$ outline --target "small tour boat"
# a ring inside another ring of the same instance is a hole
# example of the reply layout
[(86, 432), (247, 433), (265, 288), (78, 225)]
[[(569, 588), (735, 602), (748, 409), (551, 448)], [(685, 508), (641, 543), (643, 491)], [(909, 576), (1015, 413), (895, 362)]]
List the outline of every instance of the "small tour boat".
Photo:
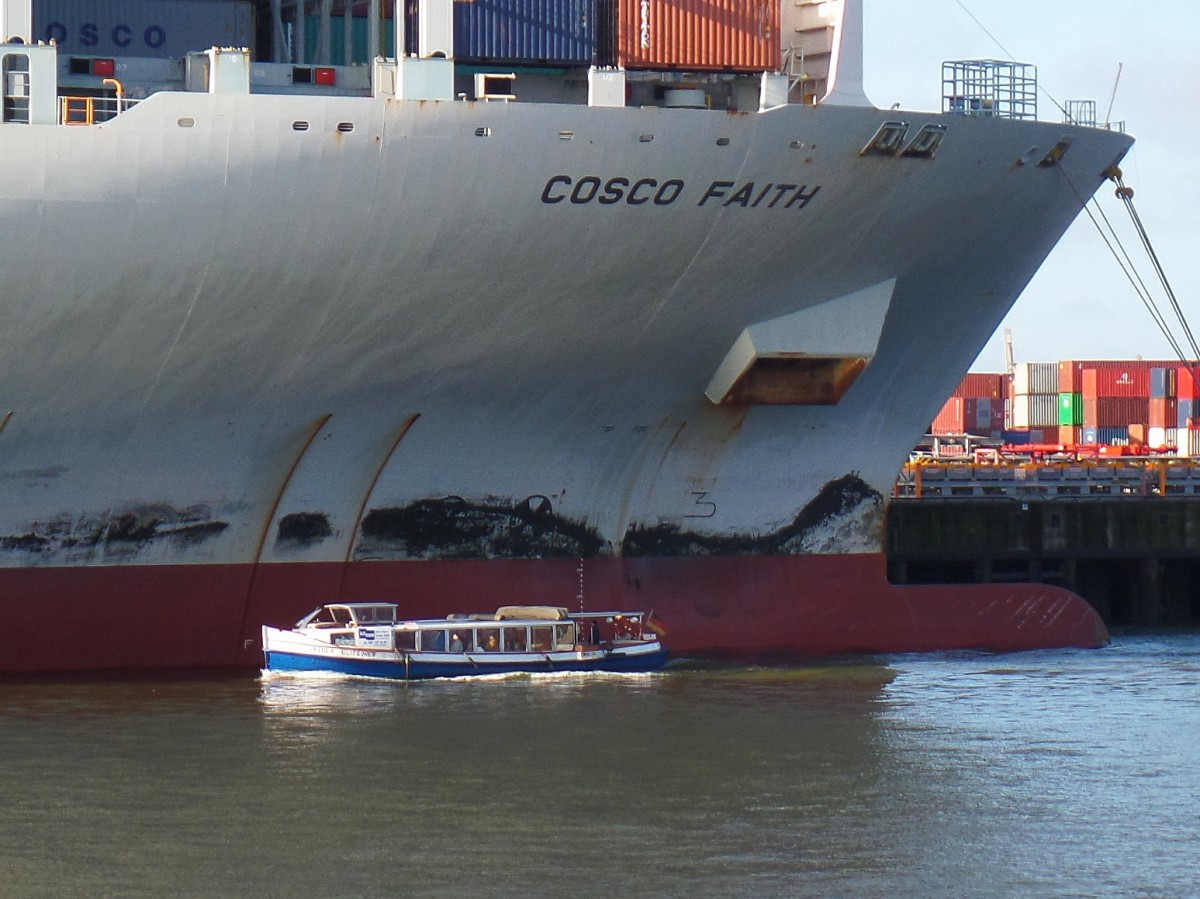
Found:
[(525, 672), (643, 672), (663, 667), (668, 654), (659, 639), (665, 632), (652, 615), (639, 612), (573, 612), (553, 606), (504, 606), (493, 613), (452, 615), (440, 619), (398, 620), (396, 603), (344, 603), (323, 605), (300, 620), (292, 629), (261, 628), (267, 671), (319, 671), (405, 680)]

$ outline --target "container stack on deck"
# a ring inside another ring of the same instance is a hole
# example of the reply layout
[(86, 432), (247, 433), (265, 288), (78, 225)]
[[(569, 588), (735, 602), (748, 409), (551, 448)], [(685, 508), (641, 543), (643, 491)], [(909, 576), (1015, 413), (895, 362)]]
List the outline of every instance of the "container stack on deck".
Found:
[(1075, 442), (1069, 425), (1060, 428), (1060, 402), (1059, 365), (1055, 363), (1022, 363), (1015, 367), (1011, 383), (1011, 394), (1009, 404), (1010, 414), (1006, 420), (1006, 429), (1021, 434), (1028, 434), (1028, 443), (1046, 443)]
[[(454, 0), (453, 15), (455, 60), (464, 65), (542, 67), (620, 66), (633, 70), (740, 73), (778, 70), (781, 66), (782, 4), (777, 0), (673, 0), (669, 3), (616, 0)], [(213, 46), (256, 46), (256, 61), (352, 65), (366, 65), (376, 56), (393, 56), (392, 0), (371, 5), (340, 0), (208, 0), (181, 4), (180, 0), (32, 0), (33, 28), (37, 39), (56, 40), (66, 53), (163, 58)], [(416, 53), (417, 3), (406, 2), (406, 53)], [(367, 24), (370, 7), (380, 15), (373, 33)], [(275, 38), (280, 36), (288, 48), (278, 60)], [(370, 33), (378, 34), (379, 47), (368, 47)]]
[[(1184, 457), (1200, 457), (1200, 414), (1200, 368), (1193, 364), (1137, 360), (1076, 360), (1053, 363), (1022, 363), (1015, 366), (1012, 375), (968, 373), (931, 425), (931, 435), (970, 434), (1012, 445), (1060, 445), (1064, 447), (1122, 447)], [(996, 408), (998, 390), (1005, 410), (1002, 423), (982, 411)]]
[(967, 433), (990, 437), (999, 437), (1004, 426), (1008, 378), (1003, 374), (969, 373), (965, 377), (934, 421), (931, 433), (940, 434), (956, 434)]

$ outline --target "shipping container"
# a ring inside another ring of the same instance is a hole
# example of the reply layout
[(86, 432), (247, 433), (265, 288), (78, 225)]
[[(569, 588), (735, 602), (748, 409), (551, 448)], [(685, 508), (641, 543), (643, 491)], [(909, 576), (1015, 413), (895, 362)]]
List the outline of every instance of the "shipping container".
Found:
[(1175, 448), (1178, 446), (1177, 439), (1178, 432), (1176, 428), (1150, 427), (1147, 431), (1146, 445), (1152, 449)]
[(1185, 430), (1187, 440), (1186, 447), (1186, 451), (1187, 455), (1193, 457), (1200, 456), (1200, 427), (1190, 427)]
[(1080, 436), (1079, 443), (1086, 445), (1094, 445), (1099, 442), (1098, 435), (1098, 428), (1094, 427), (1084, 427), (1080, 429)]
[(241, 0), (32, 0), (32, 23), (35, 39), (57, 42), (60, 55), (162, 57), (176, 57), (213, 47), (255, 47), (254, 19), (252, 4)]
[(1150, 368), (1125, 366), (1109, 368), (1083, 368), (1082, 373), (1082, 393), (1085, 398), (1100, 398), (1123, 397), (1150, 398)]
[(1014, 366), (1012, 391), (1014, 395), (1057, 395), (1059, 391), (1059, 383), (1058, 363), (1019, 363)]
[(1033, 394), (1031, 395), (1016, 395), (1013, 399), (1013, 426), (1018, 429), (1057, 426), (1059, 420), (1058, 403), (1058, 394)]
[(1097, 438), (1096, 442), (1100, 444), (1119, 445), (1128, 445), (1129, 441), (1129, 427), (1101, 427), (1096, 429), (1097, 434)]
[(990, 428), (991, 420), (991, 400), (987, 398), (962, 397), (963, 407), (963, 414), (962, 418), (966, 431), (976, 434), (981, 434)]
[(1083, 403), (1082, 426), (1087, 427), (1114, 427), (1125, 426), (1131, 423), (1147, 424), (1149, 420), (1149, 399), (1133, 397), (1103, 397), (1092, 399), (1085, 397)]
[(597, 0), (457, 0), (453, 3), (454, 21), (454, 50), (457, 61), (469, 63), (515, 65), (588, 65), (598, 60), (600, 18)]
[(1200, 397), (1200, 365), (1179, 365), (1176, 369), (1176, 396), (1182, 399), (1194, 400)]
[(1150, 371), (1150, 397), (1155, 398), (1175, 397), (1176, 393), (1176, 367), (1152, 367)]
[(1186, 428), (1188, 420), (1194, 415), (1194, 411), (1195, 405), (1193, 399), (1177, 398), (1177, 406), (1176, 427), (1181, 428)]
[(1030, 443), (1030, 434), (1028, 430), (1005, 429), (1002, 433), (1001, 437), (1004, 443), (1009, 445), (1020, 446), (1026, 445)]
[(1082, 396), (1078, 393), (1059, 393), (1059, 404), (1058, 425), (1063, 426), (1077, 426), (1082, 424)]
[(967, 373), (952, 395), (967, 398), (987, 398), (999, 400), (1004, 398), (1004, 387), (1006, 378), (1005, 374), (987, 373)]
[(656, 69), (702, 71), (775, 71), (781, 67), (780, 4), (777, 0), (617, 0), (617, 13), (613, 41), (614, 57), (605, 61), (633, 69)]
[(1058, 393), (1082, 393), (1080, 377), (1080, 363), (1073, 361), (1059, 361), (1058, 366)]
[(962, 397), (950, 397), (932, 423), (930, 434), (961, 434), (966, 430), (964, 418), (965, 402)]
[(1172, 427), (1177, 427), (1178, 419), (1178, 400), (1173, 397), (1151, 397), (1149, 403), (1148, 426), (1165, 428)]

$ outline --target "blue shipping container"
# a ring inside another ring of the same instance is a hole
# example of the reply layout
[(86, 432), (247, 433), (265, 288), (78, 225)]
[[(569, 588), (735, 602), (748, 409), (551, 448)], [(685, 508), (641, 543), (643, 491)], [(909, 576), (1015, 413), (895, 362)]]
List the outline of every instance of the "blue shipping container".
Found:
[(35, 39), (57, 42), (60, 54), (109, 57), (126, 56), (165, 58), (182, 56), (190, 51), (201, 51), (214, 46), (254, 47), (254, 14), (252, 4), (245, 0), (69, 0), (32, 0), (32, 25)]
[(461, 62), (494, 63), (515, 65), (592, 64), (597, 58), (598, 0), (454, 0), (454, 50), (456, 59)]
[(1158, 398), (1170, 397), (1174, 395), (1173, 383), (1175, 370), (1166, 368), (1152, 368), (1150, 372), (1151, 378), (1151, 397)]
[(1129, 441), (1129, 428), (1127, 427), (1105, 427), (1097, 428), (1097, 442), (1101, 444), (1116, 445), (1127, 445)]
[(1189, 398), (1179, 398), (1177, 401), (1177, 427), (1182, 428), (1186, 428), (1188, 419), (1194, 417), (1193, 407), (1194, 408), (1193, 400)]
[(1005, 444), (1014, 445), (1028, 445), (1031, 441), (1031, 436), (1029, 430), (1003, 430), (1001, 438)]
[(1098, 443), (1098, 428), (1094, 427), (1087, 427), (1082, 430), (1082, 443), (1086, 445), (1094, 445)]

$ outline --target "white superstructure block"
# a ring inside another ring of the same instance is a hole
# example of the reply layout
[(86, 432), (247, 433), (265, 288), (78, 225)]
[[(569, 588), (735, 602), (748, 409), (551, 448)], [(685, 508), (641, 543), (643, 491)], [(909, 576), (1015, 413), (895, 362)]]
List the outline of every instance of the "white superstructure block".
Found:
[(32, 43), (32, 25), (31, 4), (30, 0), (0, 0), (0, 40), (6, 43), (15, 38), (19, 38), (27, 43)]

